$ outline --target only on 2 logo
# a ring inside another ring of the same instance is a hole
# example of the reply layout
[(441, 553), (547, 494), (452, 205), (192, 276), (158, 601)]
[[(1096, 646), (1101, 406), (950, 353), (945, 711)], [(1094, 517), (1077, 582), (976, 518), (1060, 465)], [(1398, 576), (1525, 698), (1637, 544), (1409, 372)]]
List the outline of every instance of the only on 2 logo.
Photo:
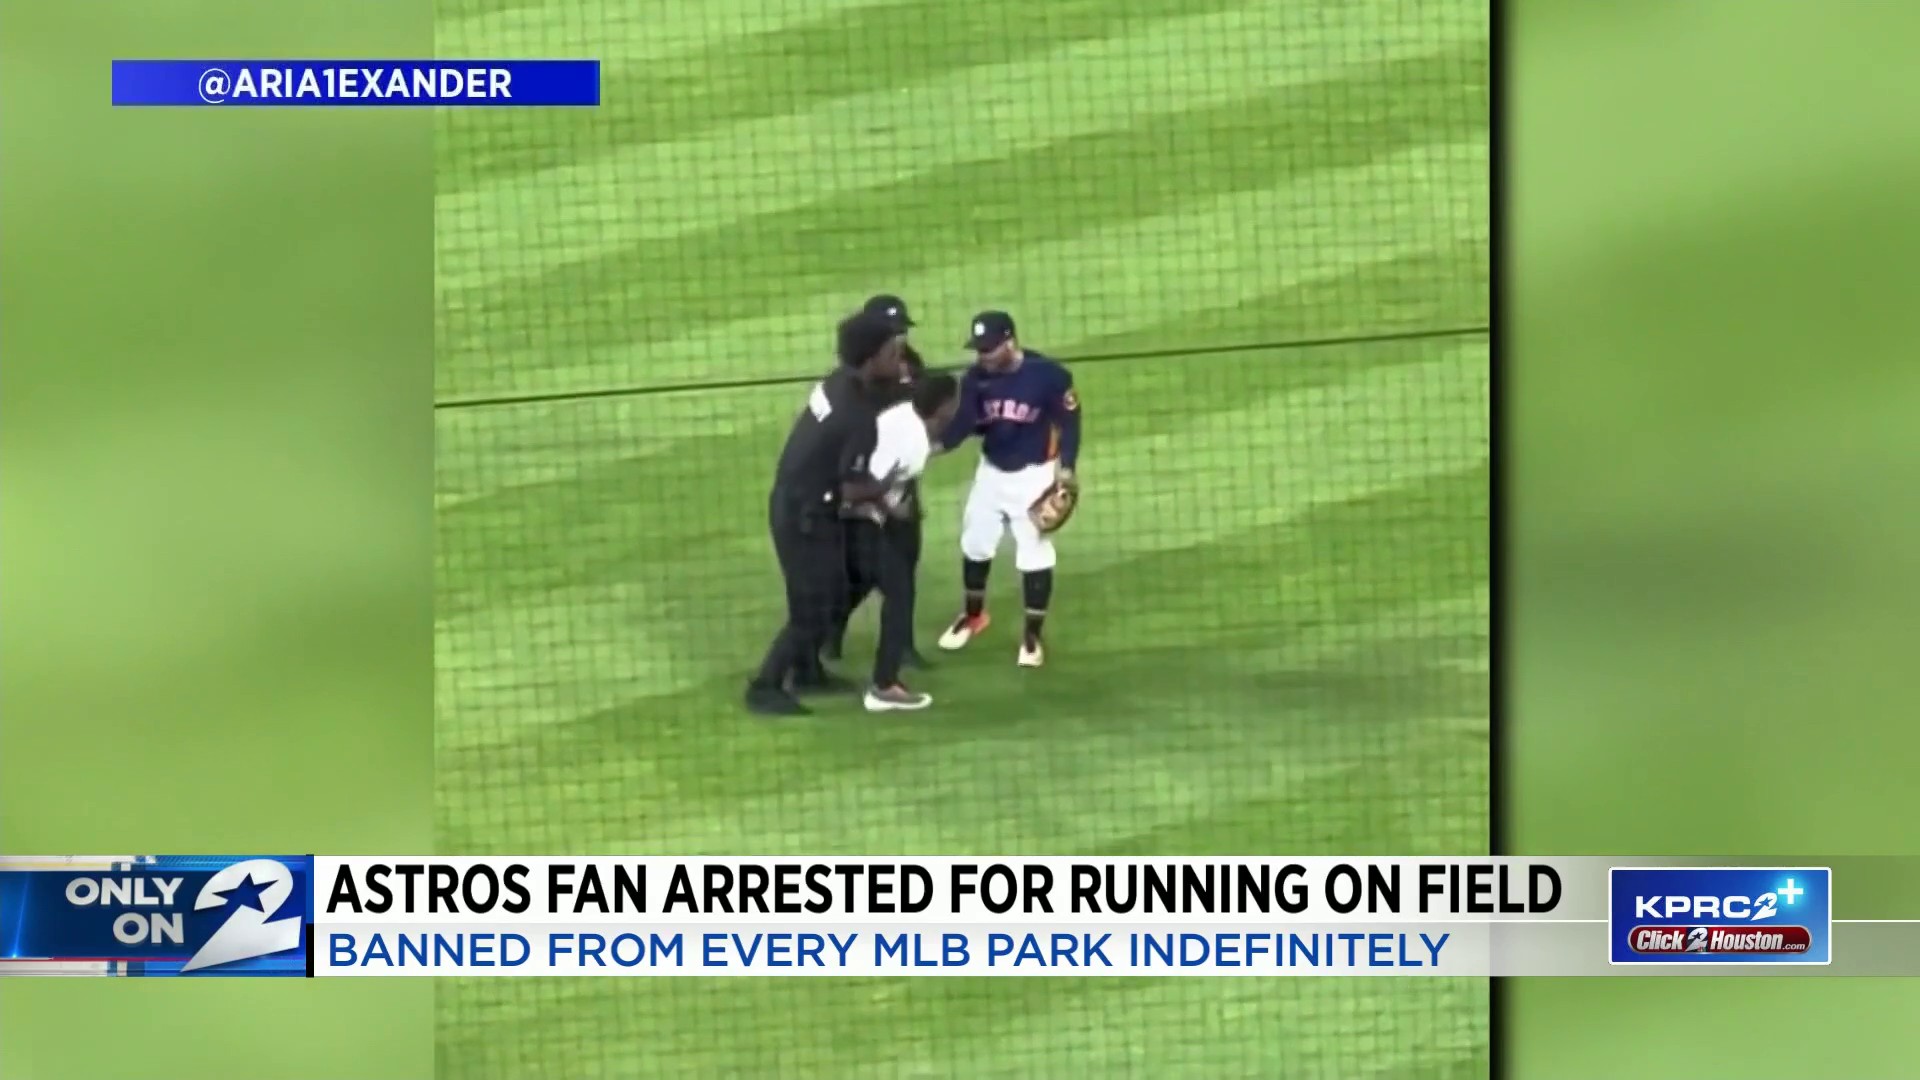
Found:
[(1611, 868), (1609, 875), (1609, 948), (1611, 964), (1825, 964), (1831, 962), (1831, 870), (1826, 868), (1661, 867), (1657, 868)]
[(304, 943), (304, 921), (298, 914), (275, 918), (294, 891), (293, 875), (284, 863), (274, 859), (258, 858), (235, 863), (218, 871), (202, 886), (193, 906), (197, 912), (233, 905), (229, 916), (180, 969), (183, 973), (300, 948)]
[(10, 943), (0, 954), (0, 974), (60, 974), (154, 977), (187, 976), (305, 976), (308, 972), (307, 927), (312, 923), (312, 859), (304, 856), (189, 855), (0, 857), (0, 940)]

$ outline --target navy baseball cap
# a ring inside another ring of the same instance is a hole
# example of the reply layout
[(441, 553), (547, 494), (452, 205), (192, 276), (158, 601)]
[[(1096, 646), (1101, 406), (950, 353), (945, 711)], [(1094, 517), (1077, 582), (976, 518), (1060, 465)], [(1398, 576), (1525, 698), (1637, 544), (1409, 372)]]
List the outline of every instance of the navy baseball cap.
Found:
[(975, 316), (971, 324), (970, 335), (964, 346), (978, 353), (990, 352), (1015, 336), (1015, 324), (1011, 315), (1001, 311), (987, 311)]
[(903, 329), (910, 328), (916, 325), (910, 316), (906, 303), (900, 297), (888, 294), (882, 294), (871, 297), (863, 307), (863, 311), (889, 319), (897, 326)]

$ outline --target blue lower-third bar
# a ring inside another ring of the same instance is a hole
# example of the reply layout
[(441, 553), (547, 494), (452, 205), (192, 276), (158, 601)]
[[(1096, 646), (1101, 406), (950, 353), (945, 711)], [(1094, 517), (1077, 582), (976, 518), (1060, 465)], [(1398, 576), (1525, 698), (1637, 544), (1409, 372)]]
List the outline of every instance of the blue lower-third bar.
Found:
[(588, 107), (600, 105), (600, 61), (594, 60), (336, 61), (239, 60), (117, 60), (112, 62), (112, 102), (114, 106), (231, 107)]

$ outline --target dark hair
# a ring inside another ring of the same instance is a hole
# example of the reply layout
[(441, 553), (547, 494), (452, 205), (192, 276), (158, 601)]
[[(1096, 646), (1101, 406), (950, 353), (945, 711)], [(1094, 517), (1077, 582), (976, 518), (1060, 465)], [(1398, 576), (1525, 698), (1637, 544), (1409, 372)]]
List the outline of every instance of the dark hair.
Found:
[(840, 363), (850, 367), (862, 366), (882, 349), (889, 341), (898, 336), (898, 331), (886, 316), (862, 311), (848, 317), (839, 324), (837, 336), (837, 352)]
[(917, 382), (912, 391), (912, 401), (915, 412), (923, 417), (931, 417), (958, 394), (958, 382), (951, 374), (944, 372), (930, 372)]

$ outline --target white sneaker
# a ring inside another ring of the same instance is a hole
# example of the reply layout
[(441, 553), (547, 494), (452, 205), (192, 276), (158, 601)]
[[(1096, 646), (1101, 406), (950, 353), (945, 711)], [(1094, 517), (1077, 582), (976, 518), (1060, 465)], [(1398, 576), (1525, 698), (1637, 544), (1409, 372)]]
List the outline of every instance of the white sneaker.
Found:
[(956, 651), (965, 647), (975, 637), (986, 630), (992, 620), (984, 610), (979, 616), (960, 615), (938, 639), (938, 646), (945, 651)]
[(919, 711), (932, 705), (932, 696), (923, 692), (915, 692), (898, 683), (888, 687), (870, 687), (864, 695), (864, 706), (868, 712)]
[(1029, 668), (1038, 668), (1044, 666), (1045, 652), (1043, 643), (1036, 639), (1022, 642), (1017, 661), (1019, 666)]

